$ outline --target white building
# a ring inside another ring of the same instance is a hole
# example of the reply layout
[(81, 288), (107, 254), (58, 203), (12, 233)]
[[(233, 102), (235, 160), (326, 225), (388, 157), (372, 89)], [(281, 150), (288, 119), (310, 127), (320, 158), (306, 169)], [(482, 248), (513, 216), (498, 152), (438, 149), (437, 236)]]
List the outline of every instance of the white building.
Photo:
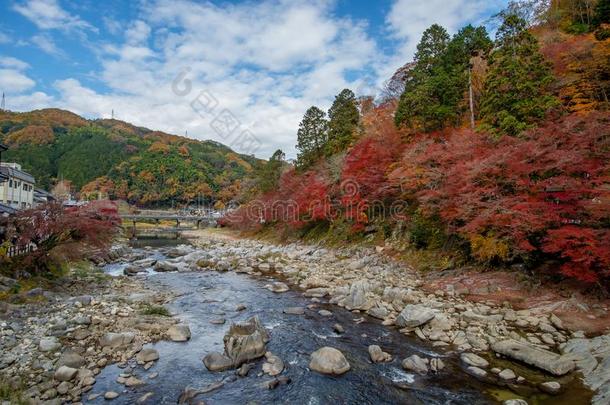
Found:
[(4, 204), (15, 209), (27, 209), (34, 207), (34, 190), (35, 180), (33, 176), (21, 170), (21, 166), (16, 163), (6, 163), (2, 162), (0, 165), (0, 177), (4, 177), (4, 181), (0, 183), (0, 204)]

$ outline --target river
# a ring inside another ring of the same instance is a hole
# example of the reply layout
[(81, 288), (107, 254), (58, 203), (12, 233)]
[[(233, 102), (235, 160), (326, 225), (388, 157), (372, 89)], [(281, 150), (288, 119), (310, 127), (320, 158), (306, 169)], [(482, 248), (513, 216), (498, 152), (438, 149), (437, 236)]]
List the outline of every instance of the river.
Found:
[[(174, 404), (185, 388), (204, 390), (214, 383), (223, 382), (222, 388), (196, 396), (207, 404), (281, 403), (286, 404), (477, 404), (500, 403), (501, 398), (492, 396), (490, 387), (461, 371), (458, 358), (454, 354), (436, 349), (422, 341), (402, 335), (396, 329), (383, 326), (379, 320), (322, 302), (311, 308), (312, 300), (293, 290), (278, 295), (263, 286), (273, 279), (264, 276), (258, 277), (230, 272), (181, 272), (159, 273), (149, 270), (142, 278), (152, 287), (173, 292), (177, 297), (167, 308), (191, 327), (192, 339), (184, 343), (164, 341), (149, 345), (159, 352), (160, 358), (149, 371), (130, 362), (131, 373), (146, 381), (146, 385), (127, 389), (115, 381), (123, 370), (114, 365), (107, 366), (96, 378), (95, 392), (116, 391), (122, 394), (112, 403), (131, 404), (146, 393), (151, 393), (148, 404)], [(290, 378), (290, 383), (270, 390), (263, 384), (272, 378), (262, 374), (263, 359), (258, 360), (254, 369), (244, 378), (235, 376), (235, 370), (211, 373), (205, 367), (201, 359), (211, 351), (223, 352), (223, 337), (231, 322), (243, 321), (257, 315), (272, 337), (266, 348), (284, 361), (286, 368), (281, 375)], [(310, 353), (323, 346), (338, 348), (351, 364), (351, 370), (340, 377), (329, 377), (309, 370)], [(403, 371), (400, 361), (413, 354), (428, 357), (441, 357), (447, 367), (438, 374), (416, 375)], [(394, 357), (392, 362), (374, 365), (370, 360), (367, 347), (375, 343)], [(140, 250), (147, 255), (160, 260), (164, 258), (164, 246)], [(305, 315), (290, 315), (282, 312), (286, 307), (305, 307)], [(125, 264), (107, 265), (106, 272), (115, 275), (120, 274)], [(332, 329), (335, 323), (342, 325), (346, 333), (338, 334)], [(317, 312), (321, 309), (332, 311), (332, 316), (322, 316)], [(107, 403), (102, 396), (88, 403)], [(227, 322), (221, 325), (211, 323), (221, 317)], [(235, 310), (241, 303), (247, 307), (243, 312)], [(149, 379), (151, 373), (159, 373), (155, 379)]]

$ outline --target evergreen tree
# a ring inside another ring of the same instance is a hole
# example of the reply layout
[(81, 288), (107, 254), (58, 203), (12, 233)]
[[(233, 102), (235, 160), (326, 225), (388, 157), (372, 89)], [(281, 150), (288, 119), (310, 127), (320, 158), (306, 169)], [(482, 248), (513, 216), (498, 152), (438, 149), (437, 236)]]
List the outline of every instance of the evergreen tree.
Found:
[(595, 8), (594, 21), (594, 25), (598, 26), (602, 24), (610, 24), (610, 0), (599, 0)]
[(356, 130), (358, 126), (360, 117), (357, 100), (353, 92), (348, 89), (343, 89), (336, 97), (328, 113), (329, 120), (328, 139), (325, 149), (326, 155), (329, 156), (344, 150), (351, 144)]
[(464, 95), (468, 87), (468, 72), (470, 59), (474, 51), (488, 52), (491, 47), (491, 42), (484, 27), (475, 28), (469, 25), (463, 29), (449, 41), (449, 35), (443, 27), (435, 24), (425, 31), (420, 42), (417, 47), (414, 66), (407, 81), (395, 115), (395, 121), (398, 126), (405, 124), (415, 130), (432, 131), (451, 125), (457, 125), (465, 109)]
[(445, 29), (439, 25), (435, 24), (425, 30), (418, 45), (414, 60), (415, 64), (405, 84), (405, 88), (395, 114), (395, 122), (398, 127), (405, 124), (415, 129), (432, 130), (437, 128), (440, 122), (444, 121), (447, 110), (443, 108), (441, 99), (446, 93), (442, 91), (439, 94), (438, 89), (447, 87), (451, 78), (442, 70), (442, 58), (446, 51), (450, 36)]
[(257, 174), (258, 182), (257, 180), (259, 190), (264, 193), (277, 189), (285, 161), (285, 156), (284, 152), (278, 149), (274, 153), (270, 158), (268, 162), (260, 167)]
[(298, 151), (297, 160), (297, 168), (304, 169), (310, 166), (318, 160), (323, 155), (328, 133), (328, 123), (325, 112), (314, 105), (308, 109), (299, 125), (297, 136), (297, 143), (296, 147)]
[(482, 99), (481, 115), (485, 124), (510, 135), (517, 135), (524, 130), (530, 127), (538, 120), (544, 118), (545, 114), (549, 109), (557, 104), (556, 98), (551, 95), (549, 87), (553, 80), (549, 65), (540, 52), (536, 38), (526, 28), (526, 22), (516, 15), (507, 15), (497, 33), (496, 44), (496, 49), (491, 55), (490, 66), (485, 83), (485, 89)]

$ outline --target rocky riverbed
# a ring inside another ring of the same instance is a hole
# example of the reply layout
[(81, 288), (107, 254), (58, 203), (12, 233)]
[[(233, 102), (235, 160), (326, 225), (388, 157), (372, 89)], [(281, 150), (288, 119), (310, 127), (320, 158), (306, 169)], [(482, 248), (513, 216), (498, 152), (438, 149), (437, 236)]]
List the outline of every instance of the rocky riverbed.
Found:
[(61, 283), (61, 288), (30, 292), (24, 303), (4, 303), (1, 308), (0, 374), (4, 385), (23, 388), (23, 397), (35, 403), (106, 402), (137, 403), (331, 403), (526, 403), (607, 404), (610, 396), (610, 335), (589, 336), (565, 327), (560, 317), (550, 312), (514, 309), (507, 303), (469, 302), (458, 289), (448, 287), (430, 294), (423, 289), (423, 280), (403, 265), (370, 248), (329, 249), (298, 244), (279, 246), (253, 240), (230, 238), (214, 232), (198, 232), (195, 246), (155, 249), (117, 249), (117, 261), (102, 268), (114, 277), (90, 276)]

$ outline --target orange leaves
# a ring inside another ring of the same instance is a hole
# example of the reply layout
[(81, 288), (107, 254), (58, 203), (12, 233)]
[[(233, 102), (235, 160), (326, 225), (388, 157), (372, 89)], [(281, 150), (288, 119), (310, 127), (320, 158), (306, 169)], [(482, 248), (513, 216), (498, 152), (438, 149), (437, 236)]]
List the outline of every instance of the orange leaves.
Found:
[(161, 153), (166, 154), (170, 152), (170, 146), (166, 144), (159, 141), (155, 141), (148, 149), (148, 151), (154, 153)]
[(6, 137), (5, 141), (8, 146), (13, 146), (17, 147), (22, 144), (43, 145), (52, 143), (55, 139), (53, 131), (50, 126), (42, 125), (30, 125), (22, 129), (11, 133)]

